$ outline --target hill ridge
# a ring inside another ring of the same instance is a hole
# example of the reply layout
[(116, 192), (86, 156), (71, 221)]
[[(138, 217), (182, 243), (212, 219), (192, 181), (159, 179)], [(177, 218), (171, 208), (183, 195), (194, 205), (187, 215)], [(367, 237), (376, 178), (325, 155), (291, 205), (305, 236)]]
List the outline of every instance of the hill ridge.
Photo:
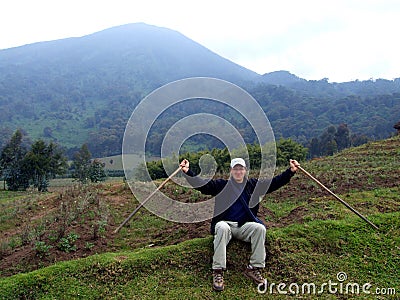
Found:
[[(223, 79), (238, 85), (249, 91), (260, 104), (269, 118), (278, 137), (292, 137), (303, 144), (320, 133), (329, 126), (346, 123), (354, 133), (367, 135), (375, 139), (389, 136), (400, 112), (400, 78), (393, 80), (381, 79), (343, 83), (331, 83), (326, 79), (306, 81), (287, 71), (278, 71), (260, 75), (224, 58), (191, 39), (174, 30), (141, 23), (133, 23), (114, 27), (84, 36), (32, 44), (0, 51), (0, 148), (18, 127), (24, 129), (32, 139), (40, 138), (57, 142), (67, 149), (70, 157), (85, 142), (96, 157), (120, 154), (123, 134), (130, 115), (136, 105), (150, 92), (166, 83), (183, 78), (203, 76)], [(246, 124), (217, 106), (198, 104), (203, 108), (209, 106), (211, 111), (238, 122), (239, 131), (250, 132)], [(179, 107), (181, 113), (191, 112), (192, 107)], [(175, 119), (169, 116), (161, 121), (167, 123)], [(251, 133), (245, 136), (253, 142)], [(158, 127), (156, 135), (163, 134)]]

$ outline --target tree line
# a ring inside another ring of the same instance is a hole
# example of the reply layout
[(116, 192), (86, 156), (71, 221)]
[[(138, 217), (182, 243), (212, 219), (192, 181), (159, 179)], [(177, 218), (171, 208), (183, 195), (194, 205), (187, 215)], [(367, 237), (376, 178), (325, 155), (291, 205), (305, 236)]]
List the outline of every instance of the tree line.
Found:
[[(283, 166), (288, 165), (289, 159), (295, 159), (299, 161), (305, 161), (309, 150), (300, 144), (288, 138), (289, 139), (281, 139), (276, 142), (276, 150), (275, 144), (265, 145), (262, 147), (258, 144), (246, 144), (246, 149), (235, 149), (230, 153), (226, 147), (221, 149), (215, 148), (211, 150), (206, 150), (181, 154), (178, 160), (187, 159), (190, 161), (191, 169), (197, 174), (203, 173), (210, 174), (216, 173), (223, 174), (229, 172), (231, 157), (244, 157), (250, 167), (251, 165), (251, 170), (259, 170), (266, 165), (262, 165), (264, 157), (267, 164), (271, 162), (270, 156), (276, 154), (276, 166)], [(157, 160), (148, 162), (137, 167), (135, 175), (135, 179), (140, 180), (148, 180), (146, 169), (152, 180), (169, 177), (164, 167), (168, 168), (169, 160)], [(172, 162), (176, 168), (176, 159), (171, 158)]]
[[(74, 152), (71, 164), (68, 164), (64, 151), (54, 142), (47, 143), (40, 139), (32, 143), (27, 142), (22, 131), (17, 130), (3, 148), (0, 155), (0, 176), (4, 181), (4, 190), (7, 184), (8, 190), (26, 190), (31, 185), (39, 191), (47, 191), (50, 179), (68, 174), (77, 181), (83, 183), (103, 181), (107, 175), (104, 168), (105, 164), (97, 159), (93, 159), (87, 143), (83, 144), (80, 149)], [(300, 161), (313, 158), (332, 155), (346, 148), (361, 145), (371, 140), (365, 135), (351, 134), (347, 124), (341, 124), (336, 127), (330, 126), (318, 137), (312, 138), (305, 146), (290, 139), (279, 139), (276, 144), (276, 166), (285, 166), (290, 158)], [(186, 158), (190, 160), (193, 169), (197, 174), (201, 171), (224, 173), (228, 172), (231, 155), (227, 148), (213, 148), (212, 150), (194, 151), (180, 155), (179, 160)], [(147, 177), (147, 171), (152, 180), (167, 177), (163, 160), (148, 162), (144, 165), (138, 167), (135, 175), (137, 179), (144, 181)], [(261, 168), (262, 157), (269, 153), (262, 153), (260, 145), (256, 144), (247, 144), (245, 149), (237, 149), (231, 154), (239, 156), (248, 152), (248, 162), (254, 171)], [(400, 122), (393, 127), (398, 130)]]
[(341, 124), (336, 127), (334, 126), (329, 126), (319, 137), (315, 137), (310, 140), (307, 145), (308, 149), (308, 158), (312, 158), (332, 155), (347, 148), (359, 146), (366, 143), (371, 140), (365, 135), (357, 134), (351, 134), (347, 124)]
[[(340, 124), (336, 127), (330, 126), (318, 137), (311, 138), (305, 146), (289, 138), (280, 138), (276, 143), (276, 166), (286, 166), (290, 158), (302, 161), (318, 157), (330, 156), (347, 148), (352, 147), (357, 147), (372, 140), (363, 134), (352, 134), (347, 124)], [(229, 172), (229, 164), (231, 156), (227, 148), (214, 148), (211, 150), (206, 150), (179, 155), (179, 160), (186, 158), (191, 162), (191, 167), (195, 173), (199, 174), (200, 172), (212, 173), (216, 172), (221, 174)], [(137, 168), (135, 176), (137, 180), (144, 180), (148, 179), (146, 169), (152, 180), (168, 177), (167, 173), (164, 168), (168, 161), (159, 160), (147, 162), (146, 166), (142, 165)], [(267, 155), (266, 153), (262, 154), (260, 145), (254, 144), (247, 144), (248, 162), (252, 167), (252, 170), (258, 170), (261, 166), (261, 159), (262, 155)], [(246, 152), (239, 150), (238, 153), (231, 153), (238, 156)], [(213, 162), (207, 158), (207, 154), (213, 157)], [(203, 160), (200, 164), (201, 159)]]
[(0, 156), (0, 175), (4, 180), (4, 190), (6, 187), (11, 191), (24, 190), (32, 186), (40, 192), (44, 192), (48, 190), (49, 180), (54, 178), (58, 175), (65, 175), (69, 169), (74, 179), (83, 183), (87, 183), (88, 181), (97, 182), (105, 179), (106, 175), (104, 168), (104, 164), (98, 160), (91, 160), (91, 155), (86, 144), (83, 145), (80, 150), (75, 153), (71, 166), (69, 166), (63, 150), (56, 143), (52, 142), (47, 143), (41, 139), (34, 141), (29, 147), (24, 141), (24, 137), (21, 130), (17, 130), (2, 150)]

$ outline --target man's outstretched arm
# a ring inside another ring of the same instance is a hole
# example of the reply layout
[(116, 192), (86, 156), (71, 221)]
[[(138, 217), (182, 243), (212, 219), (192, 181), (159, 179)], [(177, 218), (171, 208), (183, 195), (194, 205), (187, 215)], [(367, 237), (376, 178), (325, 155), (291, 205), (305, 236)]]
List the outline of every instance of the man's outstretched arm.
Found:
[(180, 164), (180, 166), (182, 170), (186, 176), (185, 177), (189, 184), (202, 193), (208, 195), (216, 195), (222, 190), (225, 185), (223, 180), (207, 180), (203, 179), (198, 176), (192, 171), (190, 169), (190, 164), (188, 160), (184, 158)]
[(297, 171), (300, 164), (295, 160), (290, 159), (289, 162), (290, 167), (285, 171), (279, 175), (275, 176), (272, 180), (267, 192), (268, 193), (270, 193), (274, 191), (287, 184)]

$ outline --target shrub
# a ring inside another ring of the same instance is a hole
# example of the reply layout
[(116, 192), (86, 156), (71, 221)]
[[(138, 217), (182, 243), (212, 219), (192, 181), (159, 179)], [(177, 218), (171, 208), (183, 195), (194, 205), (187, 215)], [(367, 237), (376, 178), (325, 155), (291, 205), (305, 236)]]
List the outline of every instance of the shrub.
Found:
[(80, 236), (75, 233), (71, 233), (66, 236), (68, 237), (61, 238), (58, 244), (58, 249), (60, 250), (68, 253), (72, 251), (76, 251), (77, 249), (75, 242), (76, 242), (79, 237)]
[(49, 250), (53, 248), (53, 246), (49, 245), (42, 241), (36, 241), (33, 249), (36, 251), (36, 255), (40, 257), (41, 258), (45, 257), (45, 256), (49, 255)]

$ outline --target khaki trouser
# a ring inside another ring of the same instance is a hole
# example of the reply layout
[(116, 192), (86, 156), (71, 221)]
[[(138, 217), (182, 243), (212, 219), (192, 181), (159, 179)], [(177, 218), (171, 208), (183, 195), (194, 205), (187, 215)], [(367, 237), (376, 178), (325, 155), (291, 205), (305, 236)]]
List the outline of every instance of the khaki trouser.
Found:
[(221, 268), (226, 269), (226, 248), (232, 237), (242, 241), (251, 243), (251, 249), (250, 266), (256, 267), (265, 268), (265, 259), (266, 255), (265, 248), (265, 244), (266, 229), (264, 225), (256, 222), (248, 222), (239, 228), (237, 222), (225, 221), (220, 221), (215, 225), (214, 246), (214, 251), (212, 267), (213, 269), (217, 269)]

